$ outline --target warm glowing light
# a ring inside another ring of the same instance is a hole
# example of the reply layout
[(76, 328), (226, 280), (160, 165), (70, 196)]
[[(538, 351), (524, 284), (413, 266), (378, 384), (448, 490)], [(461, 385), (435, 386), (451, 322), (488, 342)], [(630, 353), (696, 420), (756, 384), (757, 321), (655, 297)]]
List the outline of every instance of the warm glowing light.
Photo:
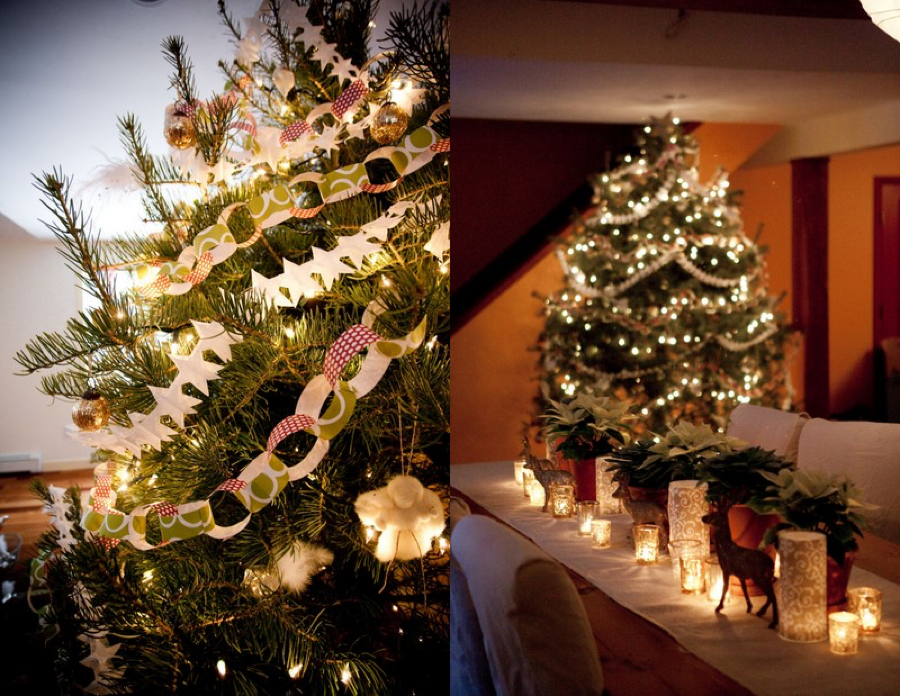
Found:
[(289, 676), (293, 679), (296, 679), (299, 675), (302, 669), (303, 665), (302, 663), (298, 663), (288, 669)]
[(225, 678), (227, 671), (227, 667), (225, 661), (221, 659), (219, 659), (216, 664), (217, 671), (221, 678)]
[(342, 671), (341, 676), (341, 680), (344, 685), (349, 684), (351, 677), (351, 673), (348, 666), (345, 666)]
[(285, 327), (284, 329), (284, 333), (287, 338), (292, 339), (295, 337), (295, 332), (293, 328), (291, 327)]

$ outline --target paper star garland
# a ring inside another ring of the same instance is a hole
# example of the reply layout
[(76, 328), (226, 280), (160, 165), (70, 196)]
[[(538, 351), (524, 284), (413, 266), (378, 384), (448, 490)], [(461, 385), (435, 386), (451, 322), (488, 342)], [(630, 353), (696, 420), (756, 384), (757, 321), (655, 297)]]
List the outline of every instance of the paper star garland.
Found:
[(368, 241), (366, 232), (361, 232), (354, 235), (340, 237), (334, 251), (340, 258), (348, 258), (358, 270), (362, 267), (362, 262), (365, 256), (381, 251), (381, 245), (376, 244)]
[(151, 415), (162, 416), (169, 415), (178, 426), (184, 428), (184, 416), (196, 413), (193, 407), (200, 404), (200, 400), (184, 394), (179, 385), (176, 389), (150, 386), (150, 390), (157, 402), (157, 406), (152, 410)]
[(321, 278), (324, 286), (326, 290), (330, 291), (333, 283), (337, 278), (341, 274), (354, 272), (354, 269), (340, 261), (338, 256), (331, 252), (325, 251), (316, 247), (312, 247), (314, 268), (312, 272), (318, 274)]
[(221, 359), (226, 362), (231, 360), (232, 356), (230, 346), (240, 341), (240, 338), (235, 335), (228, 333), (220, 323), (216, 322), (206, 323), (192, 320), (191, 322), (198, 334), (199, 338), (194, 350), (202, 351), (211, 350)]

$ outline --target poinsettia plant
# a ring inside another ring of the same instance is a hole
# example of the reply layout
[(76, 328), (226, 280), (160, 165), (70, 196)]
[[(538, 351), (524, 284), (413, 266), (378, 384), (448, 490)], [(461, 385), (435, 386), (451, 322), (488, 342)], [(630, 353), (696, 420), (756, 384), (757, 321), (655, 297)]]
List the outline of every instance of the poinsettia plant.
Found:
[(605, 455), (613, 451), (616, 446), (626, 444), (630, 438), (630, 429), (626, 421), (636, 417), (630, 413), (632, 404), (607, 397), (599, 397), (587, 394), (581, 394), (566, 402), (551, 401), (551, 407), (540, 417), (546, 421), (543, 434), (550, 439), (558, 439), (557, 449), (566, 459), (583, 460)]
[(791, 465), (784, 458), (760, 447), (748, 447), (743, 449), (734, 449), (703, 460), (698, 467), (698, 478), (708, 484), (707, 499), (711, 502), (723, 502), (729, 505), (743, 503), (753, 496), (764, 493), (769, 483), (763, 473), (776, 474)]
[(770, 482), (765, 490), (748, 501), (748, 505), (759, 513), (774, 512), (780, 514), (784, 521), (765, 532), (764, 544), (773, 543), (778, 532), (787, 529), (821, 532), (826, 536), (828, 553), (838, 564), (843, 565), (845, 554), (858, 549), (857, 537), (862, 537), (863, 512), (877, 507), (863, 501), (861, 492), (846, 475), (801, 469), (797, 470), (783, 469), (777, 473), (763, 472), (762, 476)]
[(712, 430), (710, 426), (705, 424), (698, 426), (686, 421), (681, 421), (675, 426), (670, 428), (664, 436), (657, 436), (658, 442), (645, 441), (623, 448), (610, 458), (611, 464), (607, 470), (614, 471), (614, 481), (628, 481), (629, 485), (651, 488), (665, 488), (670, 481), (698, 479), (702, 462), (707, 458), (737, 449), (746, 445), (743, 441)]

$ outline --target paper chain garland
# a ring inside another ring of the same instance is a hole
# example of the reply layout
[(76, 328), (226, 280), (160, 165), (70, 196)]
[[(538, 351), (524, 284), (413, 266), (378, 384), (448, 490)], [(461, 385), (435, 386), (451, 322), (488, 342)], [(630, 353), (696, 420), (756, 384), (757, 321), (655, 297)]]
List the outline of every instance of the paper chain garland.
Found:
[[(232, 204), (223, 210), (216, 223), (199, 233), (192, 244), (183, 250), (176, 261), (162, 263), (156, 268), (157, 276), (152, 282), (140, 288), (140, 292), (149, 299), (163, 294), (172, 295), (184, 294), (207, 277), (212, 267), (228, 259), (237, 249), (249, 246), (257, 240), (264, 230), (279, 224), (290, 218), (312, 218), (327, 205), (363, 193), (380, 193), (396, 187), (404, 177), (429, 163), (438, 154), (450, 151), (450, 139), (441, 139), (429, 126), (423, 126), (405, 138), (402, 145), (380, 148), (369, 155), (363, 162), (346, 166), (326, 174), (310, 172), (299, 175), (286, 185), (280, 185), (248, 201)], [(231, 214), (240, 207), (247, 207), (255, 226), (254, 235), (238, 245), (227, 223)], [(388, 159), (400, 175), (396, 180), (383, 184), (371, 185), (365, 164), (376, 159)], [(322, 204), (310, 208), (299, 208), (297, 198), (289, 188), (301, 183), (315, 183), (322, 198)], [(145, 264), (138, 269), (138, 278), (153, 278), (154, 264)]]
[[(224, 528), (215, 523), (209, 499), (193, 501), (176, 506), (164, 501), (140, 505), (127, 515), (114, 509), (116, 495), (112, 488), (112, 477), (104, 463), (95, 468), (95, 486), (91, 490), (89, 507), (81, 522), (84, 529), (97, 534), (101, 543), (111, 546), (125, 539), (142, 551), (155, 547), (145, 540), (147, 514), (154, 511), (159, 517), (163, 543), (192, 538), (203, 533), (218, 539), (230, 538), (244, 529), (253, 515), (271, 502), (289, 482), (304, 477), (313, 471), (327, 453), (330, 440), (347, 425), (358, 399), (369, 393), (384, 375), (391, 360), (404, 356), (420, 346), (425, 336), (426, 324), (424, 319), (411, 333), (400, 339), (384, 339), (372, 330), (376, 315), (384, 309), (377, 299), (365, 311), (361, 324), (346, 330), (327, 351), (323, 371), (308, 383), (298, 399), (294, 414), (280, 421), (270, 434), (265, 450), (246, 466), (236, 478), (225, 481), (214, 492), (229, 492), (236, 496), (249, 511), (242, 521)], [(302, 430), (317, 438), (306, 456), (296, 465), (287, 468), (274, 454), (275, 447), (287, 436)], [(349, 381), (340, 381), (340, 373), (352, 357), (367, 347), (367, 353), (357, 374)], [(327, 409), (322, 410), (329, 395), (333, 397)]]

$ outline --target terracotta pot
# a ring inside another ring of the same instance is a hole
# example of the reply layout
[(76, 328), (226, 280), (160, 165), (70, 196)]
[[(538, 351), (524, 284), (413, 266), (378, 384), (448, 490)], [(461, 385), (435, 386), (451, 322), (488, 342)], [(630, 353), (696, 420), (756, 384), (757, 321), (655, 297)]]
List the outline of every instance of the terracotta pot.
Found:
[[(781, 521), (781, 516), (775, 513), (758, 514), (746, 505), (741, 504), (730, 507), (728, 516), (729, 526), (732, 540), (740, 547), (752, 549), (758, 549), (767, 529), (776, 525)], [(733, 576), (729, 582), (733, 596), (742, 596), (742, 592), (739, 579)], [(748, 578), (747, 583), (748, 596), (761, 596), (765, 594)], [(763, 550), (774, 560), (776, 551), (773, 544), (769, 544)]]
[(628, 489), (631, 499), (637, 501), (643, 501), (652, 502), (667, 510), (668, 492), (668, 488), (650, 488), (628, 485)]
[(828, 612), (843, 611), (847, 602), (846, 592), (850, 576), (855, 559), (856, 551), (848, 551), (845, 555), (844, 563), (841, 567), (831, 556), (827, 556), (827, 598)]

